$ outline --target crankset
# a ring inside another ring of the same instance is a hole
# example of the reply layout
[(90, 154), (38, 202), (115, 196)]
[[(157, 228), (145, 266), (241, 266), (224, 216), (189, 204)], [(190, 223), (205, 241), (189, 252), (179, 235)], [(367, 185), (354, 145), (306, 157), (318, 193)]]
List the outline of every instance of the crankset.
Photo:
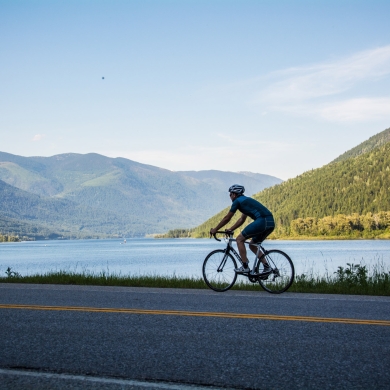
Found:
[(253, 283), (257, 283), (258, 281), (258, 277), (259, 279), (258, 275), (250, 275), (249, 273), (248, 277), (249, 281)]

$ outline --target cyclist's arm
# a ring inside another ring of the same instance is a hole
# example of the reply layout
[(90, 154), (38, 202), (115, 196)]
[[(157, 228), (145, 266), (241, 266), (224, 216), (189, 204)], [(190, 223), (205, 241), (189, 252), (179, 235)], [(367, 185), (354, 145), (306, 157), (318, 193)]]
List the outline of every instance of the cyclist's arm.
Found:
[(228, 229), (229, 230), (233, 231), (239, 227), (246, 221), (247, 215), (243, 214), (240, 217), (233, 226)]
[(229, 211), (225, 216), (215, 228), (210, 229), (210, 234), (215, 234), (215, 232), (219, 230), (219, 229), (227, 224), (232, 218), (234, 214), (234, 213)]

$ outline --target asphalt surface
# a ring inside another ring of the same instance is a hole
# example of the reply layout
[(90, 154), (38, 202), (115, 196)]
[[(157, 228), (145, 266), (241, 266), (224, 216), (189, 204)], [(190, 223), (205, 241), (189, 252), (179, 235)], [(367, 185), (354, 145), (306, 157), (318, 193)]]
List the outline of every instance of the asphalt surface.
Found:
[(23, 305), (58, 306), (54, 311), (17, 308), (0, 308), (0, 388), (101, 389), (161, 389), (183, 389), (213, 386), (221, 388), (276, 389), (390, 389), (390, 326), (382, 325), (300, 321), (287, 319), (231, 318), (207, 316), (161, 314), (140, 314), (121, 312), (63, 311), (61, 307), (76, 307), (126, 309), (220, 313), (265, 314), (272, 316), (297, 316), (390, 321), (390, 297), (380, 297), (302, 294), (285, 293), (277, 296), (262, 292), (244, 292), (230, 291), (223, 293), (201, 290), (0, 284), (0, 305)]

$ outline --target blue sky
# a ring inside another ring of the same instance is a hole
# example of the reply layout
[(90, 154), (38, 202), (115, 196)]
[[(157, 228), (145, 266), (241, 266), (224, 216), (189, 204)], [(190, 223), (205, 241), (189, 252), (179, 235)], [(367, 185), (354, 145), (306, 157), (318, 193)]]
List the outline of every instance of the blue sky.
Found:
[(0, 100), (0, 151), (27, 156), (48, 156), (68, 152), (83, 153), (96, 152), (112, 157), (123, 157), (176, 171), (212, 169), (266, 173), (286, 179), (326, 164), (345, 151), (390, 126), (390, 1), (276, 1), (217, 0), (199, 1), (97, 1), (0, 1), (0, 70), (2, 78)]

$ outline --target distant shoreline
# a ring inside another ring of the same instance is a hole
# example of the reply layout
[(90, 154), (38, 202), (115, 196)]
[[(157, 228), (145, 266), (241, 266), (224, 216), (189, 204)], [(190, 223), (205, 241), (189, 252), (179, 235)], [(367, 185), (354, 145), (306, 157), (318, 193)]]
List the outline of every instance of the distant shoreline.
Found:
[[(345, 236), (341, 237), (340, 236), (330, 237), (319, 237), (303, 236), (301, 237), (289, 237), (267, 238), (266, 242), (267, 241), (365, 241), (383, 241), (390, 240), (390, 236), (388, 237), (349, 237)], [(3, 244), (15, 243), (30, 242), (37, 242), (60, 241), (70, 241), (93, 240), (114, 240), (121, 241), (117, 238), (98, 238), (89, 238), (49, 239), (24, 240), (10, 241), (3, 241), (5, 242), (0, 241), (0, 245)], [(194, 240), (206, 240), (210, 238), (204, 237), (160, 237), (141, 236), (137, 237), (131, 237), (126, 240), (139, 239), (164, 240), (170, 239), (177, 240), (183, 240), (187, 239)]]
[[(330, 237), (314, 237), (310, 236), (294, 237), (285, 237), (271, 238), (267, 238), (266, 241), (333, 241), (331, 240), (337, 241), (341, 241), (348, 240), (352, 241), (359, 240), (359, 241), (364, 240), (390, 240), (390, 234), (389, 237), (373, 237), (369, 238), (359, 237), (349, 237), (345, 236), (341, 237), (340, 236)], [(152, 237), (155, 239), (191, 239), (195, 240), (200, 239), (209, 239), (206, 237)]]

